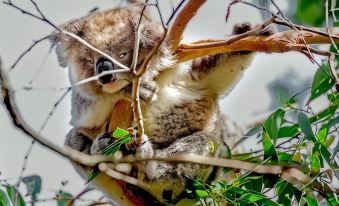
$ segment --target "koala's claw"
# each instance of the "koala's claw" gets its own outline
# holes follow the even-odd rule
[[[253,29],[252,25],[248,22],[244,22],[246,23],[239,23],[234,25],[232,34],[234,35],[241,34],[245,33]],[[269,36],[273,34],[274,34],[274,29],[272,27],[268,26],[259,34],[262,36]]]
[[[236,24],[234,25],[232,34],[234,35],[241,34],[245,33],[246,32],[251,30],[252,29],[252,25],[248,22],[244,22],[246,23],[242,23]]]

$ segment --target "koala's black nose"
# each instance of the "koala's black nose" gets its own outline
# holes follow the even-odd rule
[[[110,71],[114,69],[114,64],[110,61],[106,59],[102,58],[101,58],[97,61],[96,68],[96,73],[99,74],[100,74],[105,71]],[[116,77],[112,74],[107,74],[109,75],[105,75],[99,78],[99,81],[103,84],[110,83],[108,82],[114,81],[114,77]]]

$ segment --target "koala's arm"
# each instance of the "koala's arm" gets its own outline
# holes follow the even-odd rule
[[[198,87],[218,96],[222,95],[228,92],[237,82],[240,79],[244,72],[249,66],[255,56],[255,52],[240,51],[242,52],[229,52],[225,53],[206,56],[199,58],[193,60],[190,71],[190,76],[193,82],[197,82]],[[233,34],[235,35],[244,33],[252,29],[252,26],[248,23],[244,23],[235,25],[233,29]],[[260,35],[268,36],[274,33],[272,29],[269,28]]]

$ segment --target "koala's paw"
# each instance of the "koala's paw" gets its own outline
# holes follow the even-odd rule
[[[250,23],[246,22],[244,23],[239,23],[234,25],[232,34],[234,35],[241,34],[245,33],[246,32],[251,30],[252,29],[252,25]]]
[[[248,22],[244,22],[246,23],[241,23],[235,24],[234,28],[233,26],[233,31],[232,33],[233,35],[242,34],[247,32],[253,29],[252,25]],[[259,34],[262,36],[269,36],[275,33],[273,28],[269,26],[268,26]]]
[[[154,152],[151,144],[149,140],[148,139],[147,135],[143,135],[142,139],[141,144],[136,150],[136,155],[143,158],[150,157],[152,157],[154,154]]]

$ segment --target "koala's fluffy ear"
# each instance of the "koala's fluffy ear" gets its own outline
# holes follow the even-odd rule
[[[67,35],[59,31],[54,31],[56,32],[53,32],[49,39],[53,48],[55,45],[55,50],[57,55],[58,61],[60,66],[64,68],[68,66],[66,57],[65,57],[63,48],[68,44],[75,43],[73,42],[77,41]],[[84,21],[83,19],[76,19],[78,20],[73,20],[64,24],[60,26],[61,29],[75,34],[81,37],[82,35],[82,29]]]
[[[155,45],[159,40],[164,32],[162,26],[156,23],[152,22],[145,22],[141,30],[140,43],[141,41],[141,47],[146,48],[153,48]]]

